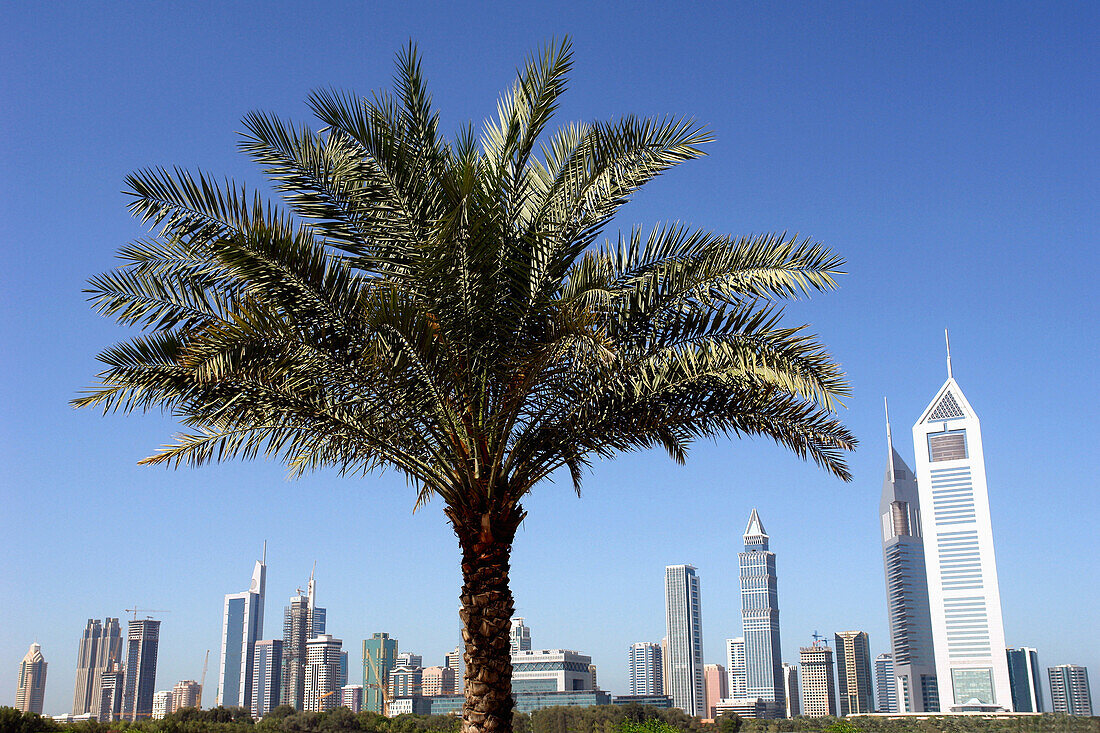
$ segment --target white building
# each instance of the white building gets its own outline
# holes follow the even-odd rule
[[[242,706],[251,709],[252,681],[255,645],[262,638],[266,581],[265,547],[264,559],[256,562],[249,589],[242,593],[227,594],[224,601],[223,624],[218,680],[217,703],[225,707]]]
[[[672,698],[673,706],[690,715],[699,716],[704,715],[705,695],[702,644],[700,586],[695,567],[688,565],[674,565],[666,567],[665,585],[667,648],[665,686],[665,695]]]
[[[726,652],[727,686],[731,698],[741,698],[745,696],[746,690],[746,676],[745,641],[743,637],[726,640]]]
[[[948,378],[913,428],[917,479],[926,561],[940,710],[948,712],[1012,710],[1012,705],[980,425],[978,417],[953,377],[948,349]]]
[[[876,698],[877,705],[876,712],[883,713],[899,713],[897,690],[897,679],[895,675],[894,659],[892,654],[885,653],[877,656],[875,660]]]
[[[156,691],[153,696],[152,711],[152,718],[156,720],[162,719],[172,712],[172,690]]]
[[[306,646],[307,654],[305,670],[305,711],[324,712],[340,706],[339,697],[340,662],[342,641],[327,634],[323,634],[307,641]]]
[[[593,690],[592,676],[589,668],[592,662],[591,657],[572,650],[553,649],[545,650],[528,650],[512,655],[512,692],[517,693],[536,693]]]
[[[340,705],[346,707],[354,713],[358,713],[362,711],[363,695],[363,689],[362,685],[347,685],[341,688],[340,695]]]
[[[531,635],[530,628],[526,626],[524,617],[515,617],[511,619],[510,638],[511,653],[516,654],[517,652],[531,650]]]
[[[638,642],[631,645],[629,653],[629,691],[630,696],[645,695],[664,695],[664,689],[661,644],[652,642]]]

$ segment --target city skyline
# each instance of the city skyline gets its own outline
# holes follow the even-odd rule
[[[1095,48],[1083,35],[1098,22],[1095,6],[993,10],[989,5],[804,9],[792,23],[785,8],[709,8],[688,24],[663,7],[632,14],[569,5],[479,20],[501,43],[470,49],[462,3],[428,14],[393,8],[358,14],[274,7],[264,34],[227,34],[248,25],[245,9],[211,6],[202,25],[183,9],[2,8],[15,60],[0,73],[12,100],[2,115],[11,141],[3,185],[6,286],[0,316],[11,355],[2,368],[6,514],[0,528],[13,547],[36,547],[33,556],[3,555],[0,570],[18,591],[0,618],[0,690],[14,691],[18,660],[36,639],[50,663],[46,711],[63,712],[71,705],[77,640],[87,617],[122,616],[130,606],[166,609],[158,667],[159,688],[200,675],[205,651],[212,650],[204,703],[213,703],[224,593],[241,589],[241,570],[265,538],[272,541],[267,637],[276,637],[279,610],[318,559],[327,604],[349,649],[380,628],[424,651],[452,649],[457,640],[458,551],[437,504],[413,513],[413,491],[394,474],[346,479],[324,471],[289,483],[282,467],[261,461],[166,472],[134,465],[180,426],[159,413],[125,419],[73,412],[67,405],[96,367],[92,354],[121,334],[89,311],[82,292],[85,278],[110,266],[116,247],[141,235],[118,192],[126,173],[149,165],[192,165],[256,182],[260,176],[235,153],[240,118],[252,109],[271,109],[303,120],[308,91],[331,86],[366,93],[389,83],[393,52],[413,37],[425,55],[425,72],[449,130],[489,113],[518,60],[553,36],[573,33],[578,57],[561,118],[587,120],[621,113],[688,115],[713,127],[718,140],[700,163],[668,177],[625,209],[621,224],[683,219],[720,232],[789,227],[838,249],[850,262],[836,295],[792,306],[791,315],[813,324],[852,378],[854,393],[841,416],[861,439],[847,486],[760,440],[698,444],[683,468],[654,451],[595,463],[578,501],[564,476],[524,500],[530,515],[516,537],[512,569],[518,615],[529,615],[540,646],[580,648],[595,658],[604,688],[626,689],[621,657],[628,643],[662,637],[660,567],[688,561],[706,578],[704,660],[722,662],[724,638],[739,636],[736,562],[713,551],[736,538],[752,505],[766,517],[782,567],[783,659],[791,663],[812,630],[867,629],[876,654],[888,641],[875,503],[882,477],[881,396],[889,394],[896,425],[910,425],[942,379],[941,330],[950,326],[959,379],[982,418],[1007,646],[1038,648],[1041,664],[1100,665],[1100,642],[1075,630],[1096,620],[1097,592],[1078,582],[1095,571],[1097,510],[1079,476],[1082,457],[1094,453],[1096,396],[1078,365],[1091,363],[1097,310],[1082,278],[1095,269],[1094,126]],[[593,546],[597,573],[561,561],[564,551]],[[1036,552],[1034,537],[1079,537],[1074,550]],[[363,552],[364,535],[377,548],[414,540],[416,552]],[[108,561],[97,549],[106,534],[114,541]],[[621,37],[606,43],[606,27],[622,27]],[[912,466],[911,445],[898,450]]]

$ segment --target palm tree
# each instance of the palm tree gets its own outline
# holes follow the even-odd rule
[[[464,731],[506,733],[511,729],[509,557],[528,491],[565,468],[578,491],[585,468],[593,458],[660,445],[679,463],[696,437],[762,434],[848,480],[843,454],[856,441],[834,415],[848,388],[841,371],[806,328],[782,326],[778,301],[833,288],[843,260],[816,243],[776,234],[731,238],[670,224],[601,238],[612,217],[639,187],[678,163],[698,157],[712,135],[689,119],[623,119],[547,130],[571,66],[571,45],[565,40],[530,58],[480,134],[467,125],[448,141],[442,135],[413,45],[398,54],[394,91],[366,98],[334,91],[314,92],[308,104],[324,126],[319,132],[256,111],[245,118],[241,150],[256,160],[292,214],[239,185],[180,170],[148,169],[127,177],[130,210],[153,234],[121,248],[119,269],[90,279],[90,299],[98,311],[142,333],[103,352],[96,385],[73,404],[123,412],[161,408],[179,417],[188,431],[142,463],[179,466],[262,454],[285,462],[293,474],[329,466],[349,475],[396,467],[415,486],[417,507],[437,496],[460,543],[462,572],[461,611],[466,662]]]

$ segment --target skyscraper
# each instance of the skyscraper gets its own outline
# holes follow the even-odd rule
[[[668,654],[667,658],[668,674],[665,680],[665,694],[672,698],[673,706],[679,708],[689,715],[699,716],[703,714],[705,699],[703,668],[700,596],[699,580],[692,565],[673,565],[666,567],[665,581],[666,625],[668,644]]]
[[[151,718],[155,720],[159,720],[164,718],[173,711],[172,706],[172,690],[154,691]]]
[[[299,588],[298,595],[291,597],[289,606],[284,609],[284,617],[282,659],[283,662],[281,704],[289,704],[297,710],[303,710],[305,702],[305,667],[307,660],[307,644],[308,640],[324,633],[327,619],[326,609],[318,607],[316,603],[316,586],[313,572],[311,572],[306,595],[302,595]]]
[[[102,624],[93,618],[88,620],[79,646],[73,708],[73,715],[91,714],[99,719],[100,690],[102,682],[102,674],[115,665],[121,663],[123,643],[121,629],[117,618],[107,617]]]
[[[1086,666],[1064,664],[1048,668],[1048,675],[1051,692],[1053,712],[1079,716],[1092,716],[1091,694]]]
[[[816,640],[811,647],[800,647],[801,684],[802,688],[802,715],[809,717],[836,716],[838,712],[835,694],[833,670],[833,650]]]
[[[930,608],[941,711],[1012,709],[1012,703],[1005,650],[1003,626],[979,419],[953,377],[948,347],[948,377],[913,428],[922,530],[925,546]]]
[[[250,710],[252,717],[258,720],[280,704],[281,684],[283,665],[283,640],[261,640],[256,643],[254,652],[253,663],[251,705]]]
[[[785,714],[785,718],[793,718],[801,715],[800,698],[800,690],[798,676],[798,666],[785,663],[783,665],[784,687],[784,695],[786,703]]]
[[[389,633],[375,632],[370,639],[363,641],[363,683],[364,695],[363,710],[385,715],[383,691],[388,690],[389,674],[394,667],[398,651],[398,640],[389,638]]]
[[[304,678],[305,694],[304,710],[315,712],[324,712],[340,706],[340,700],[336,695],[340,688],[339,681],[339,670],[342,641],[327,634],[321,634],[307,641],[307,660]]]
[[[727,677],[725,668],[721,665],[713,664],[704,666],[705,700],[706,717],[710,719],[716,719],[716,707],[718,702],[728,697]]]
[[[242,706],[251,710],[252,679],[255,645],[262,638],[266,579],[266,542],[263,560],[256,562],[248,591],[225,595],[217,698],[218,704],[227,707]]]
[[[531,650],[531,639],[530,628],[525,625],[523,617],[516,617],[511,619],[510,640],[511,654],[515,654],[520,651]]]
[[[873,686],[868,635],[862,631],[837,632],[834,636],[837,659],[837,669],[839,688],[839,706],[841,716],[874,713],[873,694]]]
[[[888,653],[877,655],[875,663],[876,697],[877,706],[876,711],[882,713],[899,713],[897,693],[897,679],[894,669],[894,664],[892,655]]]
[[[1012,697],[1013,711],[1018,712],[1043,712],[1043,706],[1041,680],[1036,649],[1026,647],[1018,649],[1007,649],[1006,651]]]
[[[777,591],[776,556],[769,549],[769,539],[755,507],[751,513],[744,537],[744,551],[739,554],[743,628],[745,644],[746,698],[759,698],[769,703],[775,703],[775,714],[780,715],[785,708],[780,641],[779,613]]]
[[[198,681],[192,680],[184,680],[178,682],[173,686],[172,693],[172,699],[170,711],[175,712],[187,708],[198,708],[200,703],[201,693],[201,687]]]
[[[629,685],[630,695],[663,695],[664,691],[661,649],[659,643],[649,642],[638,642],[631,645],[629,653]]]
[[[119,663],[114,663],[100,674],[100,692],[96,718],[97,722],[112,722],[120,720],[122,716],[122,710],[125,676],[123,669]]]
[[[746,694],[746,682],[745,641],[743,637],[732,639],[726,639],[726,646],[727,676],[728,678],[727,686],[730,698],[743,698]]]
[[[934,712],[939,710],[939,699],[936,681],[936,666],[929,606],[924,541],[921,527],[920,498],[915,475],[894,449],[887,407],[886,420],[887,449],[888,459],[880,503],[880,515],[888,616],[891,638],[894,684],[898,699],[897,712]]]
[[[27,653],[22,660],[20,665],[15,705],[16,709],[22,712],[42,713],[47,671],[47,664],[41,651],[40,645],[32,642]]]
[[[448,667],[432,666],[423,669],[421,695],[430,697],[455,694],[455,672]]]
[[[122,716],[124,720],[143,720],[151,717],[159,644],[160,621],[151,619],[136,619],[128,622],[126,663],[122,707]]]

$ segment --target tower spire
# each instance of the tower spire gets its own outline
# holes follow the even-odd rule
[[[948,329],[945,328],[945,338],[947,357],[947,364],[948,378],[953,379],[951,358],[950,351],[950,344],[948,332]]]
[[[888,467],[890,480],[893,481],[894,477],[893,453],[891,427],[890,423],[888,405],[888,400],[886,396],[884,396],[884,404],[886,424],[886,432],[888,447]]]

